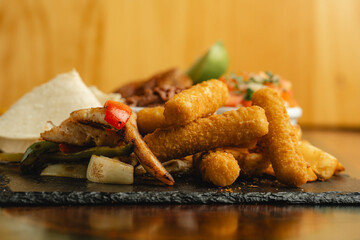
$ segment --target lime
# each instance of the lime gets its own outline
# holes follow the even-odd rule
[[[227,51],[224,45],[220,40],[210,47],[210,48],[207,52],[198,59],[195,62],[187,71],[187,75],[192,79],[194,84],[211,79],[218,78],[225,73],[227,69],[229,64],[229,60]]]

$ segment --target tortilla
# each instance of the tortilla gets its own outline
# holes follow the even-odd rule
[[[104,105],[107,100],[110,100],[124,103],[124,100],[121,95],[120,93],[105,93],[101,91],[95,86],[89,86],[89,88],[96,98],[97,98],[101,105]]]
[[[84,83],[77,72],[74,70],[68,73],[60,74],[50,81],[35,88],[30,92],[26,94],[11,106],[9,110],[4,113],[0,118],[0,147],[4,151],[9,151],[9,145],[5,140],[14,140],[29,141],[38,139],[43,131],[47,121],[51,120],[55,125],[59,125],[62,121],[69,117],[69,114],[73,111],[86,108],[95,107],[102,107],[99,101]]]

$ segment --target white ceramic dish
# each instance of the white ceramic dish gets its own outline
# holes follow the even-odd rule
[[[302,109],[299,107],[295,107],[293,108],[287,108],[287,111],[290,118],[291,122],[293,125],[297,124],[297,120],[302,116]],[[217,114],[221,114],[227,111],[235,110],[238,108],[234,107],[222,107],[218,109]],[[144,108],[145,107],[131,107],[134,112],[137,112]]]

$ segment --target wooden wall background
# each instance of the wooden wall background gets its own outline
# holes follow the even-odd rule
[[[6,108],[28,91],[58,74],[76,68],[87,84],[95,84],[105,91],[110,91],[123,84],[135,79],[146,77],[160,70],[175,66],[185,69],[199,55],[218,39],[222,39],[230,54],[230,71],[250,71],[269,70],[280,74],[293,82],[297,99],[305,112],[300,122],[305,125],[326,126],[360,127],[360,0],[256,0],[229,0],[225,1],[215,0],[61,0],[0,0],[0,108]]]

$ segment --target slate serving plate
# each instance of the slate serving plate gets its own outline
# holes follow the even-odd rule
[[[285,187],[272,178],[263,180],[257,179],[248,180],[239,178],[230,188],[221,188],[212,186],[202,182],[190,176],[174,176],[176,184],[172,186],[144,184],[143,178],[133,185],[113,185],[92,183],[82,179],[77,179],[50,177],[26,176],[21,175],[16,166],[6,165],[0,165],[0,206],[19,205],[68,205],[91,204],[147,204],[151,203],[182,204],[236,204],[240,203],[285,204],[330,205],[360,205],[360,180],[344,175],[336,176],[328,181],[322,182],[307,183],[301,188],[295,188]]]

